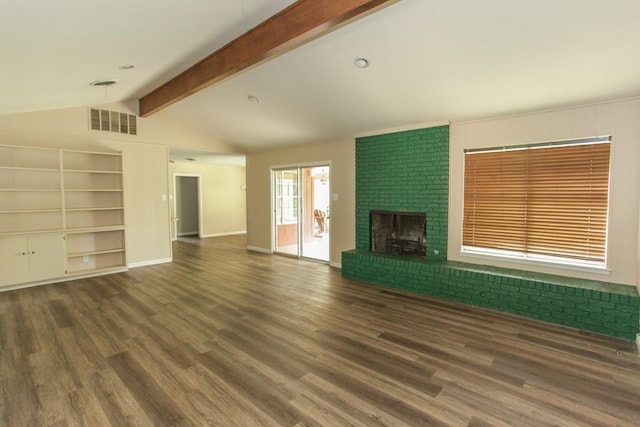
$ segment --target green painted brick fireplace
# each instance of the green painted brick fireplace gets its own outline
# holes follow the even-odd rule
[[[427,241],[426,256],[430,259],[446,260],[447,247],[448,200],[449,126],[436,127],[356,139],[356,249],[370,250],[369,210],[416,211],[427,213]]]
[[[356,141],[356,248],[342,253],[342,275],[348,278],[497,310],[626,339],[634,339],[639,328],[640,318],[640,296],[635,288],[623,285],[478,265],[447,261],[448,217],[449,125],[359,138]],[[426,252],[423,258],[397,256],[371,252],[369,214],[371,210],[426,212]]]

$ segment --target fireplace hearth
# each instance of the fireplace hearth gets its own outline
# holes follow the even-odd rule
[[[389,211],[373,210],[370,213],[370,219],[371,251],[398,255],[424,257],[426,254],[426,212]]]

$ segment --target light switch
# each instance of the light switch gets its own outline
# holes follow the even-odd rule
[[[332,201],[337,201],[338,199],[338,193],[332,193],[331,197]]]

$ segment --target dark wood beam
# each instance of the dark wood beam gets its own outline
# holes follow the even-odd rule
[[[156,89],[139,99],[140,115],[145,117],[224,79],[274,57],[282,54],[331,31],[399,0],[300,0],[247,32]]]

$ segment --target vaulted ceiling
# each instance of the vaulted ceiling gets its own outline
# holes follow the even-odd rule
[[[440,120],[458,121],[563,107],[640,95],[640,2],[633,0],[543,0],[532,2],[505,0],[401,0],[286,53],[223,80],[166,108],[171,113],[247,152],[344,139],[372,131]],[[147,0],[98,2],[25,0],[18,2],[4,2],[0,16],[0,114],[109,103],[140,98],[268,18],[294,3],[290,0]],[[108,87],[93,87],[88,84],[97,79],[116,79],[118,83]],[[369,68],[355,68],[354,60],[361,57],[369,60]],[[131,63],[132,69],[118,68]]]

